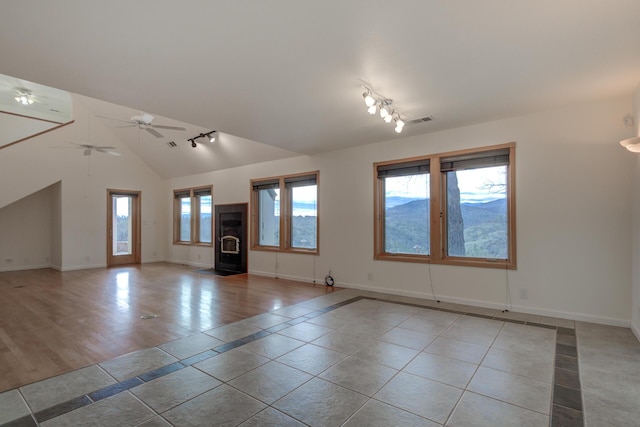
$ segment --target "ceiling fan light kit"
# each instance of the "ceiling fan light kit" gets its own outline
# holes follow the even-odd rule
[[[400,113],[392,107],[392,100],[374,93],[370,87],[366,86],[361,86],[366,90],[362,95],[369,114],[374,115],[378,112],[385,123],[392,123],[395,127],[395,133],[402,133],[405,123],[400,117]]]

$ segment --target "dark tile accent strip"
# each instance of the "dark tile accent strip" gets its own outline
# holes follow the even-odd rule
[[[552,410],[551,427],[583,427],[584,425],[582,412],[578,411],[558,405],[554,404]]]
[[[579,368],[578,367],[578,362],[576,357],[572,357],[563,355],[556,355],[555,364],[556,368],[566,369],[571,371],[578,372]]]
[[[558,343],[557,345],[556,343],[556,354],[564,355],[567,356],[576,357],[577,359],[577,350],[575,346],[570,346]]]
[[[143,384],[143,381],[138,378],[134,377],[119,383],[114,384],[110,386],[105,387],[92,393],[88,394],[89,398],[95,402],[112,396],[121,392],[137,386]]]
[[[532,326],[549,329],[556,330],[557,330],[556,326],[552,325],[543,324],[534,322],[527,322],[526,325],[528,326]]]
[[[311,312],[304,315],[303,317],[305,317],[308,319],[314,318],[319,316],[323,314],[325,314],[325,312],[317,310],[312,312]]]
[[[465,316],[469,316],[478,318],[489,319],[493,319],[494,316],[485,315],[481,314],[471,313],[465,313]]]
[[[34,414],[34,416],[39,424],[45,421],[74,410],[90,404],[92,403],[91,399],[85,395],[54,406],[40,411]]]
[[[289,322],[285,322],[275,326],[265,329],[266,332],[274,333],[290,327],[292,326]],[[302,320],[305,321],[309,319],[307,319]]]
[[[208,350],[204,352],[203,352],[182,360],[179,362],[186,366],[190,366],[194,364],[210,358],[220,354],[213,350]]]
[[[292,326],[306,321],[307,319],[303,317],[300,317],[289,320],[283,324],[286,325]]]
[[[580,390],[581,386],[579,376],[577,372],[556,368],[555,371],[554,380],[554,384],[563,386],[574,389]]]
[[[31,415],[28,415],[17,419],[0,425],[0,427],[37,427],[37,424]]]
[[[561,334],[557,334],[556,341],[559,344],[567,345],[569,346],[576,347],[577,345],[577,341],[575,336],[565,335]]]
[[[495,319],[493,320],[505,321],[503,322],[518,324],[524,325],[526,322],[524,321],[513,319],[498,317],[497,316],[493,318]]]
[[[252,334],[247,336],[240,339],[238,340],[246,344],[267,336],[271,335],[271,333],[264,330]]]
[[[580,390],[573,389],[556,384],[554,384],[554,390],[553,401],[554,405],[559,405],[573,409],[578,411],[582,411],[582,402]]]
[[[219,346],[214,348],[213,350],[219,353],[223,353],[225,352],[241,346],[245,344],[247,344],[240,339],[233,341]]]
[[[575,329],[566,328],[562,327],[558,327],[557,330],[558,334],[564,335],[575,336],[576,336],[575,331]]]
[[[138,376],[143,382],[148,382],[161,377],[182,369],[186,367],[179,362],[175,362],[173,363],[154,370],[150,371]]]

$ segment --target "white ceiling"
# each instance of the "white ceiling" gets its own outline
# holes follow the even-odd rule
[[[317,1],[283,0],[258,1],[170,0],[59,0],[3,1],[0,17],[0,73],[13,76],[162,116],[209,130],[216,129],[247,142],[247,149],[232,155],[242,157],[252,150],[254,141],[288,151],[272,152],[273,157],[316,153],[503,118],[556,107],[632,93],[640,80],[640,0],[551,0],[525,1],[501,0],[397,0],[393,2],[365,0]],[[433,122],[408,126],[400,137],[389,124],[367,115],[359,79],[368,82],[376,92],[392,99],[405,120],[433,115]]]

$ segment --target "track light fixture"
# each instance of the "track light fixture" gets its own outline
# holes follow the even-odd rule
[[[366,90],[362,95],[369,114],[374,115],[379,112],[381,118],[387,123],[393,123],[395,126],[395,131],[400,134],[406,124],[400,119],[400,113],[395,110],[392,106],[393,101],[392,100],[374,93],[368,86],[361,86]]]
[[[215,142],[217,136],[217,132],[218,131],[214,130],[207,133],[201,133],[198,135],[192,138],[187,139],[187,141],[191,142],[191,146],[194,148],[198,147],[197,146],[196,140],[200,138],[205,138],[211,143]]]

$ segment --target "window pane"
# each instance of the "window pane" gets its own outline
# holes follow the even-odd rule
[[[132,203],[130,203],[131,196],[114,196],[112,198],[112,203],[114,211],[112,228],[113,230],[112,255],[128,255],[132,253],[132,234],[131,230],[132,224],[131,220],[132,212]]]
[[[258,190],[259,226],[259,245],[264,246],[279,246],[280,218],[280,206],[279,189],[264,189]]]
[[[199,209],[199,242],[206,243],[212,243],[212,232],[211,228],[212,220],[212,195],[207,195],[198,197]]]
[[[191,226],[190,228],[191,220],[191,200],[189,197],[179,198],[180,208],[180,237],[180,241],[190,242],[191,238]]]
[[[447,254],[451,256],[507,259],[508,249],[507,182],[507,166],[490,167],[455,171],[446,173],[447,188]]]
[[[384,251],[388,253],[405,254],[421,254],[426,255],[430,254],[429,187],[429,174],[424,173],[383,178],[384,184]]]
[[[291,202],[292,206],[291,225],[291,247],[297,248],[316,249],[317,245],[316,241],[317,225],[317,185],[306,185],[304,186],[295,186],[291,187]]]

